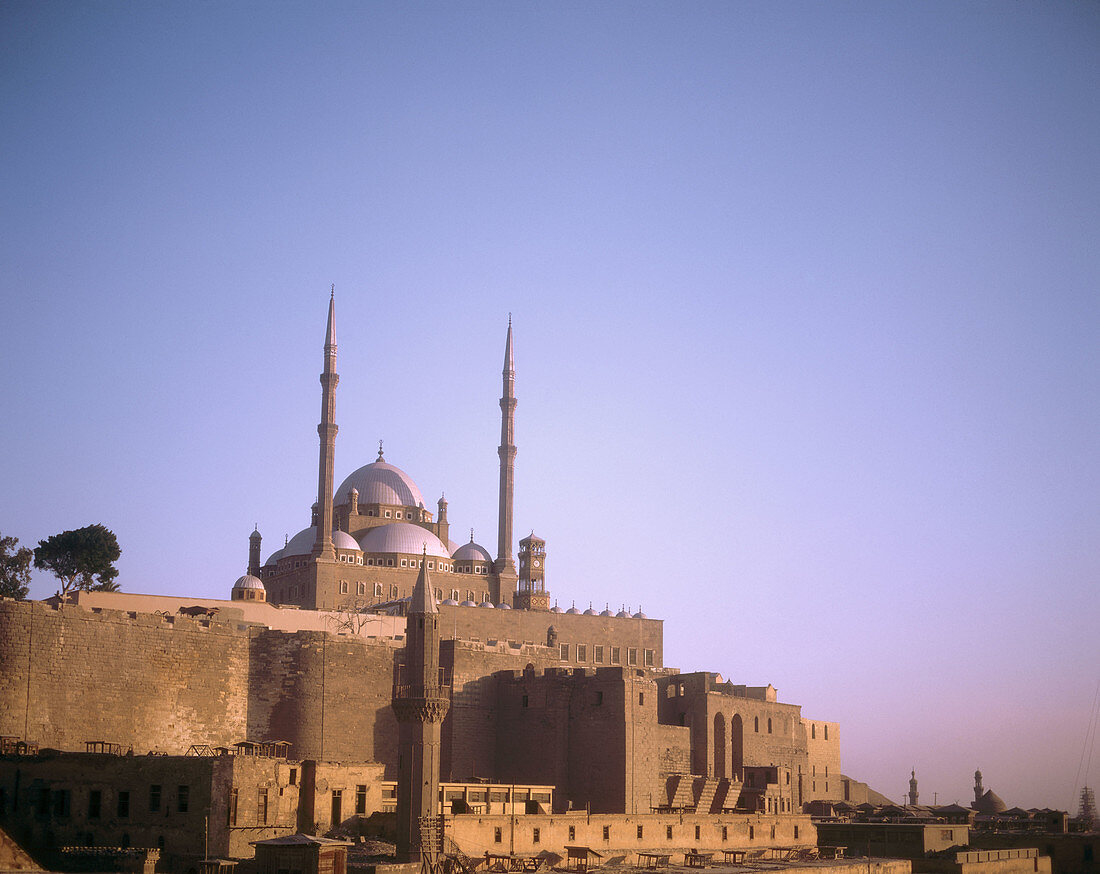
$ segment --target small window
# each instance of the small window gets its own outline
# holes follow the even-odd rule
[[[125,790],[120,790],[117,795],[117,816],[120,818],[127,818],[129,815],[130,801],[130,792]]]
[[[88,814],[88,818],[92,819],[100,817],[101,813],[102,795],[101,790],[91,790],[89,794]]]
[[[701,832],[701,828],[699,825],[695,825],[695,840],[698,841],[700,840]]]
[[[452,590],[451,593],[451,599],[457,601],[459,600],[459,591],[457,590]]]
[[[602,831],[604,841],[610,841],[610,825],[604,825]]]
[[[759,717],[754,717],[754,732],[759,733]]]
[[[230,827],[237,825],[238,817],[239,789],[233,788],[230,792],[228,803],[227,822]]]
[[[151,784],[149,792],[149,811],[153,812],[157,812],[160,810],[161,802],[161,785],[157,784]]]
[[[385,510],[384,513],[384,517],[387,518],[391,518],[391,511],[389,510]]]
[[[816,726],[815,724],[811,724],[811,739],[816,739]]]
[[[583,644],[577,644],[577,661],[582,663],[587,661],[587,646]]]
[[[398,588],[396,584],[392,584],[390,588],[390,597],[395,599],[398,595]],[[392,562],[392,558],[390,561]]]
[[[383,597],[383,585],[380,583],[375,583],[374,588],[374,595],[377,597]],[[371,562],[373,565],[373,560]]]
[[[177,812],[184,813],[188,812],[189,804],[189,786],[185,785],[179,785],[177,791]]]
[[[721,840],[724,842],[728,840],[728,826],[723,825],[721,829]]]
[[[770,837],[773,841],[774,840],[776,836],[776,826],[773,824],[770,829]]]
[[[670,825],[666,825],[666,839],[670,841],[673,839],[673,827]]]
[[[532,843],[536,844],[540,843],[540,827],[534,827],[532,834]]]
[[[568,826],[568,838],[570,841],[574,841],[576,836],[575,826]]]
[[[642,825],[637,825],[637,839],[642,840],[644,833],[644,829]]]
[[[400,566],[402,567],[406,567],[407,565],[407,560],[405,559],[401,559],[400,562]],[[414,565],[415,567],[415,562]]]
[[[349,594],[349,586],[348,581],[342,580],[340,583],[340,594]]]
[[[526,693],[522,697],[522,708],[528,708],[529,704],[529,697]]]
[[[395,518],[400,519],[402,518],[402,511],[398,510],[395,514]],[[411,514],[410,517],[411,519]]]
[[[569,644],[560,644],[560,659],[563,661],[568,661],[569,657]]]
[[[257,817],[258,823],[262,825],[267,824],[269,812],[268,801],[268,792],[266,788],[259,788],[257,795]]]
[[[386,560],[386,566],[392,567],[396,566],[394,564],[394,558],[390,558]]]
[[[598,707],[603,704],[603,690],[596,690],[595,695],[595,703]]]
[[[638,664],[637,649],[635,648],[628,648],[628,665],[632,666],[636,666]]]
[[[494,827],[494,843],[502,843],[502,827]]]
[[[749,829],[749,834],[748,836],[750,841],[753,840],[755,836],[754,831],[754,826],[750,824]]]
[[[645,667],[653,667],[655,664],[655,651],[652,649],[646,649],[643,651],[644,663]]]
[[[828,732],[828,725],[824,725],[826,726],[823,726],[824,734],[824,740],[828,740],[829,739]]]
[[[297,768],[290,768],[289,775],[289,785],[296,785],[297,779]]]
[[[638,695],[638,703],[640,706],[644,705],[644,692],[639,692]]]
[[[621,664],[621,651],[619,647],[612,646],[610,649],[610,663],[614,665]]]
[[[361,596],[365,595],[366,585],[364,582],[359,582],[357,585],[357,594]]]
[[[767,734],[771,734],[773,730],[772,723],[772,718],[769,717],[767,721]]]
[[[597,664],[604,664],[604,647],[601,645],[594,645],[594,662]]]
[[[795,825],[794,827],[793,825],[793,836],[795,840],[799,839],[799,826]]]
[[[435,566],[433,561],[429,561],[428,564],[428,568],[429,570],[434,569]]]

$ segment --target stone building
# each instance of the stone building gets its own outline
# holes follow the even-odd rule
[[[438,625],[437,668],[448,702],[439,725],[439,770],[442,780],[552,785],[554,814],[577,810],[607,816],[765,816],[780,833],[808,827],[802,813],[808,803],[844,798],[838,724],[805,717],[798,705],[780,701],[775,687],[737,685],[712,672],[682,674],[665,663],[662,621],[643,614],[550,607],[546,541],[532,534],[512,553],[516,394],[512,326],[507,329],[502,381],[497,555],[475,542],[453,543],[447,503],[441,495],[433,513],[413,478],[378,455],[334,486],[336,465],[336,346],[334,301],[330,299],[324,345],[317,500],[307,526],[264,559],[260,531],[248,537],[248,572],[233,584],[226,600],[118,593],[81,593],[66,603],[0,601],[0,735],[20,737],[57,750],[80,750],[89,738],[106,739],[140,755],[153,750],[175,763],[193,745],[229,747],[241,740],[288,742],[292,761],[377,763],[377,781],[397,779],[401,735],[390,697],[406,640],[405,617],[418,577],[424,574]],[[216,760],[178,766],[212,770],[200,780],[205,805],[226,807],[228,789]]]

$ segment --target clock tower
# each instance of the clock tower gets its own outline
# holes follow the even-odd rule
[[[532,533],[520,541],[518,558],[519,562],[517,588],[513,601],[513,608],[537,611],[549,611],[549,593],[545,585],[545,541]]]

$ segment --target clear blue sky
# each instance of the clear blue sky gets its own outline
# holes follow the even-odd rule
[[[518,378],[517,531],[548,539],[550,588],[561,604],[628,606],[664,618],[667,664],[775,687],[810,717],[840,721],[844,771],[899,799],[915,766],[924,800],[968,802],[975,767],[1010,805],[1069,807],[1100,664],[1100,256],[1100,4],[1079,2],[777,3],[7,3],[0,4],[0,390],[0,530],[26,542],[97,521],[118,533],[123,590],[225,596],[245,565],[248,534],[258,522],[266,554],[306,524],[315,495],[321,346],[329,283],[337,283],[339,358],[337,480],[374,457],[377,439],[432,500],[445,490],[456,541],[472,525],[480,542],[495,549],[499,374],[507,313],[514,313]],[[31,594],[53,592],[42,576]]]

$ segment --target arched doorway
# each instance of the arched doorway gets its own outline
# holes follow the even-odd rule
[[[724,715],[720,711],[714,718],[713,759],[713,778],[722,779],[726,777],[726,725]]]
[[[743,758],[743,723],[739,714],[734,714],[730,723],[731,748],[730,767],[731,771],[730,775],[733,779],[742,780]]]

